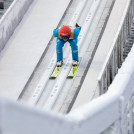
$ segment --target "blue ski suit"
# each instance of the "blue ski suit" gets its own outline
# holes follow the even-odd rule
[[[54,29],[53,34],[56,38],[57,36],[57,41],[56,39],[57,44],[56,49],[57,57],[57,61],[63,60],[63,49],[62,49],[65,43],[68,41],[70,44],[72,52],[72,59],[75,60],[79,61],[78,54],[78,48],[77,44],[78,40],[78,36],[80,32],[81,28],[79,27],[74,28],[76,29],[71,29],[71,34],[69,38],[69,40],[65,41],[62,39],[61,38],[59,34],[59,27],[58,29]]]

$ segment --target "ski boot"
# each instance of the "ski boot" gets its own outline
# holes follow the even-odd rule
[[[61,60],[59,61],[57,61],[57,67],[61,67],[63,65],[63,61]]]
[[[78,66],[79,62],[77,60],[73,60],[72,66]]]

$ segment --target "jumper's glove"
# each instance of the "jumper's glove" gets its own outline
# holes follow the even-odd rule
[[[81,28],[81,26],[79,26],[76,22],[76,25],[74,26],[79,27]]]

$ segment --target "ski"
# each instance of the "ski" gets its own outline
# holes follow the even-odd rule
[[[58,75],[62,67],[58,67],[56,66],[50,77],[50,79],[55,79]]]
[[[72,66],[68,75],[67,78],[73,78],[74,77],[78,67],[78,65],[76,66]]]

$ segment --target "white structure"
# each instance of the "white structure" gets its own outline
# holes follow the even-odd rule
[[[26,11],[28,10],[29,6],[33,1],[34,0],[22,0],[24,1],[18,0],[14,0],[13,2],[4,15],[1,19],[0,22],[0,41],[1,39],[0,46],[0,52],[5,46],[5,45],[14,31],[17,26],[23,17]]]
[[[115,60],[116,56],[112,54],[116,51],[116,49],[122,42],[118,43],[120,39],[125,41],[124,34],[126,35],[127,32],[130,27],[124,27],[125,23],[129,23],[128,19],[132,20],[134,15],[133,8],[134,0],[128,0],[126,7],[125,7],[123,19],[121,21],[120,26],[113,42],[113,47],[110,52],[108,59],[105,63],[102,73],[101,77],[99,77],[101,94],[103,95],[99,97],[91,102],[73,111],[65,117],[65,116],[53,113],[49,111],[43,111],[43,110],[24,105],[6,98],[1,97],[0,102],[0,134],[59,134],[102,134],[100,133],[107,134],[134,134],[134,121],[133,123],[134,116],[133,109],[134,105],[133,101],[134,89],[133,85],[134,81],[134,46],[122,66],[110,87],[108,91],[104,95],[103,93],[105,92],[103,86],[107,80],[108,79],[104,80],[104,76],[107,66],[111,61],[111,55]],[[114,75],[117,68],[112,68],[115,69]]]

